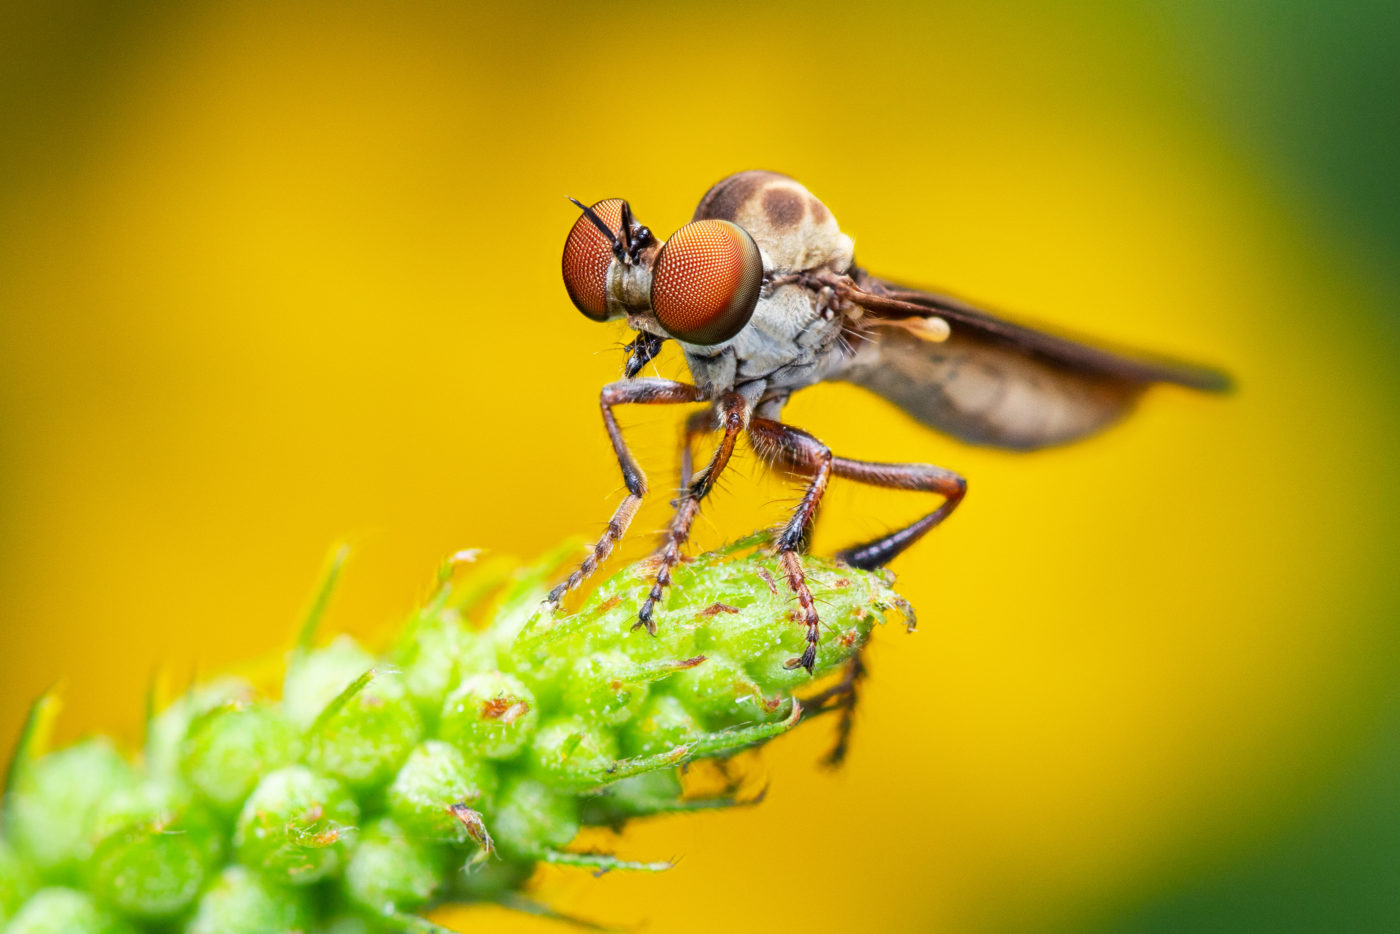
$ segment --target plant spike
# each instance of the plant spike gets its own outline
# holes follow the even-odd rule
[[[145,750],[135,765],[101,736],[44,755],[59,696],[53,689],[34,702],[10,762],[0,832],[0,929],[63,930],[78,934],[264,934],[268,931],[454,933],[414,912],[440,906],[493,903],[603,931],[524,897],[533,869],[544,863],[589,870],[663,871],[675,862],[631,860],[573,848],[578,830],[661,814],[757,804],[763,794],[740,798],[743,783],[722,762],[823,712],[846,709],[842,683],[831,691],[782,665],[806,640],[785,602],[763,583],[781,571],[770,553],[749,548],[756,540],[683,563],[656,637],[630,631],[649,566],[634,564],[581,598],[577,612],[540,610],[549,583],[577,549],[572,541],[532,567],[460,552],[441,567],[433,587],[385,658],[342,635],[317,648],[317,630],[349,549],[332,549],[288,660],[279,701],[267,696],[272,677],[221,678],[195,685],[160,711],[156,678],[147,694]],[[828,627],[814,664],[818,677],[848,674],[875,625],[904,612],[887,576],[804,558]],[[697,759],[717,760],[725,784],[705,797],[687,795],[679,767]]]
[[[309,650],[313,646],[319,625],[332,597],[345,563],[350,553],[350,545],[342,542],[331,549],[326,559],[311,601],[298,628],[295,644],[296,650],[302,652]]]
[[[316,734],[346,706],[352,698],[369,685],[379,675],[379,669],[371,668],[360,675],[331,700],[316,718],[307,732],[309,736]]]
[[[0,801],[0,831],[4,830],[7,823],[12,791],[16,791],[18,782],[27,765],[47,748],[52,732],[53,725],[61,708],[61,700],[58,686],[54,685],[45,691],[31,704],[6,770],[3,790],[3,797]]]
[[[675,865],[675,861],[640,861],[624,860],[610,854],[600,853],[585,853],[544,849],[535,854],[540,861],[556,865],[569,866],[594,870],[597,876],[613,870],[656,872],[666,871]]]

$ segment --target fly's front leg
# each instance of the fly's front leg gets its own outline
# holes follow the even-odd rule
[[[652,588],[639,609],[638,620],[633,629],[645,627],[649,633],[655,634],[654,608],[671,582],[673,569],[679,560],[701,502],[711,489],[730,459],[738,435],[748,421],[750,408],[744,397],[736,393],[728,393],[720,399],[722,439],[706,467],[693,478],[687,477],[676,504],[676,511],[659,555],[657,571]],[[683,473],[688,474],[690,436],[688,436],[682,463]],[[687,422],[688,432],[692,422]]]
[[[647,378],[614,382],[603,387],[600,394],[600,403],[604,424],[619,464],[628,493],[611,518],[606,529],[584,561],[568,578],[553,589],[546,598],[547,603],[557,605],[563,595],[580,584],[608,557],[616,543],[626,532],[648,489],[646,477],[627,446],[613,412],[613,406],[625,404],[677,404],[703,401],[700,390],[696,386],[668,380]]]
[[[809,483],[791,518],[777,538],[775,548],[789,586],[798,600],[802,622],[807,626],[807,644],[801,656],[786,663],[788,668],[802,667],[812,674],[820,634],[819,619],[811,592],[806,582],[799,554],[805,551],[816,512],[833,470],[834,458],[829,448],[810,434],[770,419],[753,419],[749,426],[750,435],[759,453],[783,461],[799,472],[811,476]]]

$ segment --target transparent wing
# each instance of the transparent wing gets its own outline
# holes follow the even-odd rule
[[[857,271],[855,282],[860,290],[911,306],[947,320],[954,334],[1005,346],[1023,354],[1071,367],[1141,383],[1165,382],[1200,390],[1217,392],[1227,390],[1231,383],[1229,376],[1216,369],[1136,351],[1112,349],[1009,321],[950,296],[906,287]]]
[[[967,442],[1023,450],[1064,443],[1092,434],[1122,417],[1149,384],[1170,383],[1208,392],[1228,389],[1230,379],[1218,370],[1140,353],[1110,350],[1008,321],[950,297],[905,287],[858,272],[842,296],[867,308],[873,326],[865,334],[872,339],[860,348],[843,378],[878,393],[930,426]],[[950,326],[947,341],[931,342],[906,329],[878,325],[915,317],[938,317]]]

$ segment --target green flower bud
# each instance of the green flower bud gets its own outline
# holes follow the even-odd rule
[[[623,726],[620,741],[623,754],[630,757],[658,753],[681,745],[704,731],[704,727],[692,712],[677,698],[668,694],[658,694],[650,698],[636,719]]]
[[[645,681],[636,677],[637,666],[626,654],[616,650],[580,658],[574,661],[569,669],[559,703],[563,708],[610,725],[620,724],[634,718],[647,697],[648,687]]]
[[[277,709],[262,703],[223,706],[196,717],[180,747],[180,773],[198,793],[221,813],[235,813],[263,775],[296,761],[300,752],[301,734]]]
[[[408,695],[425,719],[433,721],[440,712],[448,690],[460,679],[457,670],[457,657],[460,649],[471,637],[454,612],[442,611],[431,613],[426,609],[412,619],[390,657],[401,672],[403,684]]]
[[[386,927],[382,922],[373,922],[361,916],[348,914],[333,918],[325,923],[314,928],[314,934],[384,934]],[[387,929],[396,933],[407,929],[401,927],[396,929],[391,928]]]
[[[301,931],[309,928],[313,915],[305,889],[279,886],[246,867],[234,865],[225,868],[201,897],[192,916],[184,927],[183,934],[263,934]]]
[[[441,607],[436,597],[433,604],[420,610],[411,620],[389,656],[402,673],[406,690],[427,721],[434,721],[442,709],[447,693],[464,678],[472,674],[496,670],[496,651],[492,641],[469,628],[455,609]]]
[[[523,889],[535,870],[534,861],[504,858],[498,856],[472,868],[468,871],[454,871],[448,896],[452,899],[467,902],[498,902],[505,896]]]
[[[442,882],[446,860],[446,852],[439,846],[411,838],[389,818],[382,818],[367,826],[351,853],[344,874],[344,887],[351,903],[376,914],[410,911],[428,902]]]
[[[439,738],[453,744],[469,756],[502,759],[513,757],[521,750],[536,728],[539,718],[535,696],[518,678],[499,672],[490,672],[470,676],[447,697],[439,723]]]
[[[192,721],[208,711],[230,703],[251,701],[256,693],[252,685],[243,679],[232,677],[221,677],[204,684],[197,685],[184,695],[173,702],[149,723],[145,749],[145,769],[148,775],[160,778],[173,777],[178,769],[181,747]]]
[[[5,934],[135,934],[135,930],[122,920],[99,907],[89,894],[66,888],[45,888],[34,894],[25,904],[5,929]]]
[[[291,766],[267,775],[247,799],[237,821],[233,842],[238,860],[274,879],[294,885],[313,883],[337,871],[355,835],[360,809],[343,786],[333,779],[301,766]]]
[[[565,787],[572,786],[586,787],[598,784],[598,776],[611,768],[618,758],[616,738],[613,733],[583,717],[573,716],[550,721],[541,727],[534,738],[527,756],[528,765],[535,774],[557,786]]]
[[[709,727],[714,728],[742,723],[781,718],[786,693],[766,698],[760,687],[742,666],[721,654],[711,654],[700,664],[676,674],[665,683],[666,689]]]
[[[193,803],[190,793],[167,786],[146,784],[115,794],[102,805],[96,824],[99,842],[85,866],[89,889],[106,903],[129,916],[153,919],[170,918],[190,905],[223,855],[221,833],[209,813]]]
[[[38,878],[32,867],[4,840],[0,838],[0,931],[19,908],[38,888]]]
[[[504,783],[493,812],[490,816],[490,828],[498,848],[508,857],[512,855],[528,857],[537,855],[544,850],[562,847],[574,838],[580,827],[578,798],[573,795],[555,791],[537,780],[523,776],[516,776]]]
[[[340,636],[321,649],[294,652],[290,660],[283,687],[282,710],[285,717],[302,730],[308,729],[335,698],[353,681],[376,664],[376,659],[347,636]]]
[[[8,806],[6,833],[18,851],[28,856],[33,866],[48,878],[67,878],[91,855],[93,823],[103,798],[135,784],[135,774],[107,739],[91,739],[44,756],[28,764],[18,776]]]
[[[389,782],[414,746],[422,739],[422,721],[395,673],[378,671],[370,681],[317,720],[310,731],[306,761],[314,768],[340,780],[358,792],[377,790]]]
[[[494,769],[485,760],[469,758],[454,746],[438,740],[428,740],[414,749],[390,786],[387,795],[388,812],[405,831],[418,838],[446,842],[464,843],[471,839],[462,824],[448,809],[451,804],[462,803],[476,807],[496,790],[497,778]]]
[[[584,824],[620,827],[628,818],[685,809],[687,805],[683,800],[683,788],[676,770],[659,770],[613,782],[594,795],[583,801],[582,818]]]

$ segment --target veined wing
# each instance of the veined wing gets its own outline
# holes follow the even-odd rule
[[[1104,428],[1125,414],[1149,384],[1169,383],[1210,392],[1229,388],[1229,377],[1214,369],[1133,352],[1113,351],[1008,321],[954,298],[901,286],[856,271],[852,289],[841,294],[868,309],[873,340],[860,348],[843,378],[876,392],[932,427],[969,442],[1023,450],[1072,441]],[[903,329],[877,325],[915,317],[938,317],[948,323],[951,335],[944,342],[931,342]]]

